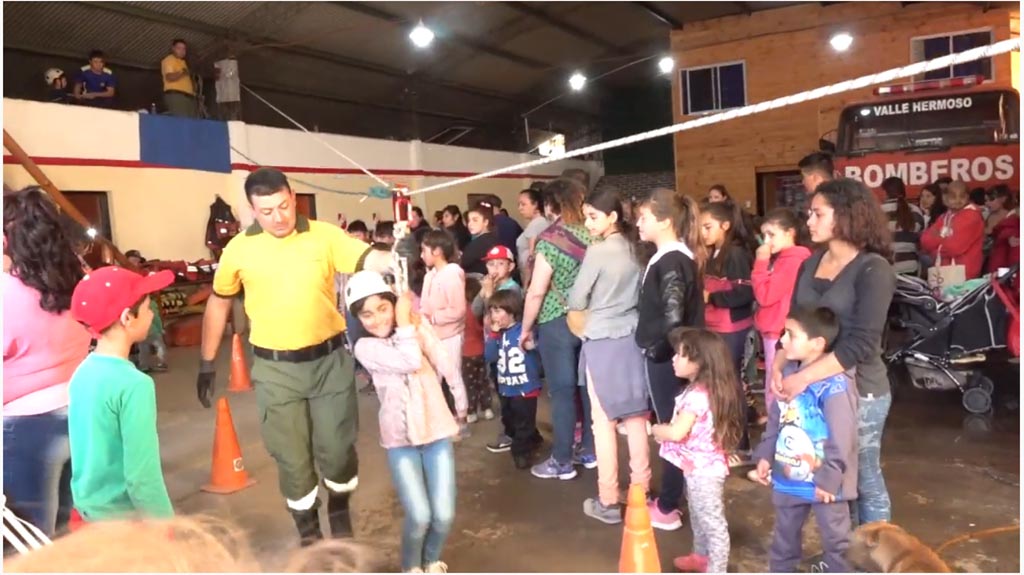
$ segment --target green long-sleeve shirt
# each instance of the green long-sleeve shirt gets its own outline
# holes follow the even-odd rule
[[[157,430],[157,413],[154,380],[137,370],[128,359],[91,353],[74,373],[69,385],[69,429],[72,464],[72,493],[75,507],[87,521],[92,521],[138,515],[157,518],[171,517],[174,513],[163,478]]]

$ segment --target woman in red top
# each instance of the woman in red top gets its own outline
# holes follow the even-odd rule
[[[931,224],[931,226],[921,237],[920,243],[922,251],[931,258],[935,265],[963,265],[965,269],[965,279],[977,278],[981,274],[983,261],[983,245],[985,229],[985,223],[978,209],[970,207],[967,186],[962,181],[953,181],[942,196],[948,211]]]

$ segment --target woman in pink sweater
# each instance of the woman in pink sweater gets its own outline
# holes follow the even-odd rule
[[[451,262],[455,255],[455,239],[445,230],[432,230],[424,235],[421,246],[421,256],[428,269],[423,285],[420,304],[420,313],[431,325],[439,338],[444,349],[452,357],[460,359],[463,345],[467,304],[465,300],[465,274],[459,265]],[[468,436],[468,397],[462,376],[461,363],[457,363],[451,375],[445,379],[454,400],[456,414],[461,428],[460,437]]]
[[[811,254],[810,250],[802,244],[809,242],[806,226],[792,210],[785,208],[777,208],[765,216],[761,227],[764,243],[757,249],[751,279],[758,307],[754,317],[754,324],[762,339],[766,366],[773,366],[776,346],[781,336],[786,318],[790,309],[790,304],[800,266]],[[770,369],[766,369],[765,399],[766,407],[770,409],[773,398],[770,382]]]
[[[346,300],[368,334],[355,342],[354,353],[356,359],[368,370],[380,401],[379,421],[381,446],[385,448],[394,486],[405,514],[401,550],[402,572],[445,573],[448,567],[439,559],[454,519],[456,494],[455,468],[452,438],[460,431],[447,407],[440,385],[440,377],[453,378],[460,363],[461,350],[454,354],[448,354],[430,326],[417,320],[412,311],[411,292],[396,298],[377,272],[362,271],[350,278],[346,290]]]
[[[88,353],[90,338],[84,327],[73,320],[69,311],[72,293],[83,272],[57,208],[47,195],[38,188],[28,188],[3,198],[3,220],[5,268],[2,278],[4,363],[3,376],[3,472],[4,490],[15,512],[50,536],[67,521],[71,506],[70,475],[70,453],[67,416],[68,384],[72,374]]]

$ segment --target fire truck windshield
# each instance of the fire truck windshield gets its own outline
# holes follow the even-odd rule
[[[875,152],[910,150],[932,150],[964,145],[1019,142],[1019,95],[1013,90],[992,90],[967,92],[952,94],[919,94],[898,98],[886,98],[845,108],[840,117],[836,150],[839,155],[853,155]]]

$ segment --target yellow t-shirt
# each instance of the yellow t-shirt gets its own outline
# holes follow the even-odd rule
[[[213,284],[213,291],[224,298],[236,295],[244,288],[244,308],[251,322],[250,342],[255,346],[280,351],[296,350],[323,342],[345,330],[345,323],[336,306],[335,273],[351,274],[369,247],[334,225],[310,220],[300,216],[296,223],[296,230],[287,237],[277,238],[265,232],[255,223],[228,243],[219,261]]]
[[[177,80],[170,82],[166,78],[166,74],[180,72],[188,69],[185,60],[178,58],[174,54],[170,54],[161,61],[161,72],[163,79],[163,91],[177,91],[189,94],[194,96],[194,90],[192,80],[190,76],[186,74]]]

